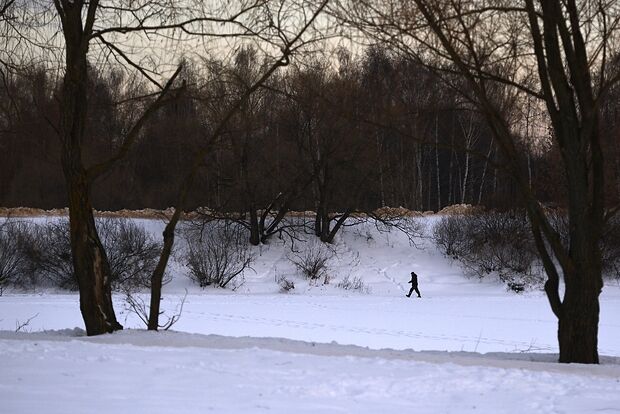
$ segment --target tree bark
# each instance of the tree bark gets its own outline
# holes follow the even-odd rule
[[[437,211],[441,211],[441,187],[440,172],[439,149],[439,138],[438,115],[435,115],[435,129],[434,133],[435,137],[435,155],[436,173],[437,195]]]
[[[250,219],[250,243],[255,246],[259,245],[261,240],[258,215],[255,204],[252,202],[250,205],[249,213]]]
[[[123,328],[116,319],[111,296],[111,274],[108,259],[97,232],[95,225],[90,197],[89,185],[83,172],[64,169],[69,193],[70,234],[74,271],[78,283],[80,295],[80,308],[88,336],[112,332]]]
[[[346,212],[339,217],[334,226],[330,231],[329,228],[329,217],[328,220],[327,227],[329,231],[327,232],[326,237],[321,241],[332,244],[337,233],[341,228],[344,224],[353,211],[353,209],[348,208]]]
[[[87,118],[87,71],[88,33],[85,33],[82,21],[82,3],[63,3],[62,9],[57,5],[63,16],[63,33],[66,44],[66,67],[62,85],[60,136],[62,147],[61,161],[69,199],[70,236],[74,271],[78,284],[80,295],[80,307],[88,336],[112,332],[123,328],[116,319],[111,296],[111,274],[108,259],[96,230],[91,199],[91,180],[83,164],[81,147],[84,137]],[[89,6],[89,16],[91,16],[91,8],[97,8],[97,2]]]
[[[149,313],[148,326],[148,330],[158,331],[159,326],[159,320],[163,278],[174,244],[176,226],[181,217],[182,209],[177,206],[172,217],[166,226],[163,233],[163,246],[158,263],[151,277],[151,292]],[[188,190],[183,189],[181,198],[184,202]],[[193,174],[189,180],[190,184],[186,188],[190,187],[193,180]]]
[[[560,351],[560,362],[598,363],[597,339],[600,307],[599,296],[603,286],[601,257],[599,242],[602,233],[603,219],[602,199],[604,186],[602,168],[602,158],[596,126],[589,137],[579,136],[573,131],[566,133],[568,149],[565,162],[568,182],[571,189],[569,196],[569,223],[570,243],[568,255],[571,261],[563,266],[565,285],[565,290],[561,313],[558,317],[558,336]],[[586,167],[589,160],[587,153],[578,150],[578,145],[583,140],[589,141],[593,159],[592,168]],[[596,115],[592,122],[598,124]]]
[[[566,284],[566,290],[562,306],[562,312],[558,320],[558,338],[560,351],[559,362],[568,363],[599,363],[597,337],[598,339],[599,307],[599,299],[600,290],[589,281],[596,280],[596,275],[590,275],[584,273],[566,276],[574,282]]]

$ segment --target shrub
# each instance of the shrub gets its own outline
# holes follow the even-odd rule
[[[495,271],[507,280],[511,280],[511,275],[527,275],[532,273],[532,265],[537,257],[535,247],[528,220],[524,212],[514,211],[505,213],[493,212],[471,216],[473,220],[474,241],[472,262],[478,264],[482,271],[488,273]]]
[[[160,253],[160,247],[144,229],[130,220],[106,218],[97,220],[96,224],[108,257],[112,278],[112,285],[114,289],[119,290],[142,288],[149,288],[151,276],[157,264]],[[166,276],[163,283],[169,282],[170,278]]]
[[[214,285],[223,288],[249,268],[254,260],[254,256],[250,251],[244,232],[239,226],[231,223],[213,222],[199,231],[187,229],[185,235],[188,245],[186,259],[190,272],[190,277],[202,287]]]
[[[433,239],[435,243],[443,252],[447,256],[457,260],[461,257],[465,256],[471,249],[472,240],[468,237],[474,233],[474,229],[469,228],[473,223],[469,216],[448,216],[441,219],[433,228]]]
[[[7,219],[0,226],[0,295],[5,286],[12,285],[26,287],[36,283],[32,266],[32,261],[29,255],[30,246],[36,241],[32,233],[32,226],[27,223],[21,222],[15,222]]]
[[[481,278],[495,272],[499,277],[510,289],[518,292],[523,291],[526,287],[539,285],[542,281],[542,276],[533,239],[527,218],[524,212],[518,211],[508,212],[487,212],[468,215],[444,217],[434,228],[433,237],[435,242],[445,255],[460,261],[465,267]]]
[[[289,259],[302,274],[306,278],[312,281],[316,281],[323,279],[323,284],[328,284],[330,279],[328,263],[335,255],[334,251],[324,244],[314,239],[306,245],[304,250],[300,252],[296,252],[290,255]]]
[[[520,292],[531,286],[540,285],[545,278],[526,214],[517,210],[503,213],[491,212],[462,216],[454,216],[443,218],[434,228],[433,239],[446,256],[456,259],[480,277],[496,272],[512,291]],[[607,221],[600,243],[603,275],[608,278],[620,279],[620,217],[616,216]],[[560,211],[552,211],[548,216],[551,224],[558,233],[563,246],[568,249],[570,241],[568,214]]]
[[[71,248],[69,223],[68,219],[58,219],[60,220],[51,221],[38,228],[37,235],[40,244],[33,249],[39,252],[32,254],[35,259],[35,267],[42,277],[50,281],[53,285],[64,289],[77,290],[78,288],[77,280],[74,274]]]
[[[110,266],[112,289],[124,291],[149,287],[151,274],[157,264],[159,253],[159,247],[145,230],[132,221],[124,219],[96,219],[96,224],[101,240],[106,252]],[[44,225],[32,227],[30,243],[23,250],[33,273],[38,275],[40,279],[47,280],[54,286],[64,289],[77,290],[78,284],[73,269],[73,261],[71,253],[71,244],[68,219],[61,219],[48,222]]]
[[[278,284],[280,288],[280,292],[285,293],[286,293],[295,288],[294,283],[293,281],[289,280],[286,276],[282,275],[278,275],[277,277],[276,275],[276,283]]]
[[[357,276],[351,279],[348,274],[346,277],[337,284],[337,287],[346,290],[351,290],[358,291],[362,293],[370,293],[370,287],[366,286],[361,278]]]

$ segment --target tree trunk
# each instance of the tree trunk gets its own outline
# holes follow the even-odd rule
[[[486,174],[487,172],[490,159],[493,148],[493,141],[490,141],[489,148],[485,161],[482,174],[481,179],[477,204],[480,205],[482,201],[483,195],[483,191],[485,186]]]
[[[470,155],[468,151],[465,156],[465,161],[464,172],[462,181],[461,196],[461,204],[465,204],[467,200],[466,196],[467,194],[467,186],[469,174]]]
[[[379,136],[378,128],[375,132],[376,149],[379,178],[380,190],[380,207],[385,207],[385,197],[384,180],[383,161],[382,154],[383,156],[382,145],[382,141]]]
[[[321,219],[320,240],[324,242],[328,242],[330,234],[330,224],[331,220],[328,213],[324,210],[323,213],[320,218]]]
[[[599,363],[597,344],[599,316],[599,298],[600,291],[590,285],[589,281],[595,279],[595,275],[581,276],[581,283],[571,283],[566,285],[566,290],[558,325],[558,338],[560,351],[559,362],[568,363]],[[570,276],[571,279],[577,276]]]
[[[570,266],[564,266],[565,292],[562,304],[562,311],[558,317],[558,337],[560,349],[560,362],[587,363],[598,363],[597,339],[600,307],[599,296],[603,286],[601,256],[599,245],[603,224],[603,194],[602,159],[595,131],[590,138],[593,159],[597,161],[592,171],[593,179],[591,183],[586,166],[587,155],[570,152],[567,164],[567,178],[572,190],[569,195],[569,225],[570,239],[569,254],[571,261]],[[579,142],[574,136],[570,144],[577,146]],[[602,198],[590,198],[589,193]]]
[[[275,199],[263,212],[260,218],[259,225],[260,243],[266,243],[271,236],[276,233],[279,226],[289,210],[291,201],[294,196],[294,188],[290,192],[285,194],[281,193]],[[279,206],[277,213],[269,225],[266,225],[266,219],[276,206]]]
[[[60,135],[62,146],[61,161],[69,198],[70,235],[74,272],[78,283],[80,295],[80,307],[88,336],[107,333],[122,329],[115,316],[111,295],[111,274],[108,260],[95,226],[91,197],[91,182],[83,163],[81,146],[83,141],[87,119],[87,53],[88,49],[82,25],[81,5],[65,9],[66,16],[63,28],[66,44],[66,67],[62,85]]]
[[[158,331],[159,325],[160,308],[163,278],[172,250],[174,243],[176,226],[182,214],[181,205],[184,203],[187,191],[182,191],[181,201],[177,206],[173,215],[163,231],[163,246],[158,263],[151,277],[151,292],[149,313],[148,326],[148,330]],[[190,184],[185,188],[190,188],[193,177],[188,180]]]
[[[570,232],[570,243],[569,252],[571,260],[571,266],[564,266],[565,291],[560,314],[558,315],[558,338],[560,350],[559,362],[574,363],[599,363],[597,344],[599,316],[600,309],[599,298],[603,286],[601,257],[599,245],[602,217],[597,217],[596,209],[588,208],[585,198],[572,196],[571,201],[571,210],[569,214]],[[587,188],[587,180],[570,180],[581,182],[576,187]]]
[[[322,209],[323,209],[321,205],[319,203],[316,209],[314,228],[314,230],[315,236],[320,237],[322,233],[321,229],[322,227],[322,215],[323,217]]]
[[[260,243],[260,232],[258,215],[255,207],[254,203],[251,203],[249,212],[250,218],[250,243],[255,246],[258,246]]]
[[[85,323],[86,331],[89,336],[112,332],[123,328],[116,319],[111,296],[111,274],[108,260],[95,226],[88,185],[85,174],[77,172],[71,172],[66,176],[69,193],[70,234],[74,271],[78,282],[80,297],[80,309]]]
[[[326,239],[321,241],[323,241],[332,244],[337,233],[341,228],[344,224],[345,222],[353,211],[354,210],[349,208],[346,211],[341,217],[339,217],[334,226],[328,233]],[[329,227],[329,222],[328,225]]]
[[[441,190],[440,171],[440,167],[438,147],[439,142],[438,133],[438,116],[435,116],[435,150],[436,172],[437,196],[437,211],[440,211],[442,206],[441,203]]]
[[[423,210],[423,180],[422,163],[421,148],[418,144],[414,156],[414,161],[416,174],[415,181],[416,185],[415,196],[415,210]]]

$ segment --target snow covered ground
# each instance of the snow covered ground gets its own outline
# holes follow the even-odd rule
[[[85,338],[76,294],[43,292],[35,293],[9,292],[0,297],[0,412],[13,413],[192,412],[380,412],[584,413],[620,411],[620,287],[609,283],[602,294],[599,350],[603,357],[601,366],[557,365],[556,322],[541,291],[516,295],[494,280],[479,281],[465,277],[459,266],[442,257],[429,240],[421,240],[415,249],[399,233],[381,233],[369,226],[348,229],[338,241],[337,254],[330,264],[333,280],[326,286],[312,286],[298,276],[289,259],[291,250],[276,243],[255,249],[256,261],[237,290],[202,290],[191,284],[182,265],[173,264],[173,281],[164,288],[164,308],[171,314],[188,288],[183,314],[173,332],[145,333],[137,317],[124,309],[122,296],[115,297],[117,312],[127,331],[95,338]],[[420,275],[421,299],[404,297],[411,269]],[[365,291],[345,291],[335,285],[345,277],[363,279]],[[280,294],[276,278],[285,277],[295,282],[295,290]],[[161,222],[143,221],[155,234],[161,230]],[[12,331],[33,316],[18,334]],[[437,218],[425,218],[429,225]]]
[[[564,366],[551,362],[533,362],[517,359],[520,355],[482,356],[478,354],[417,353],[412,351],[374,351],[354,346],[324,345],[280,339],[233,338],[171,333],[124,332],[97,338],[76,337],[75,331],[42,334],[0,334],[0,349],[3,365],[0,375],[0,394],[3,412],[10,413],[160,413],[171,412],[194,413],[214,412],[221,413],[262,412],[287,413],[375,413],[379,412],[474,413],[562,413],[615,412],[620,405],[619,366],[611,362],[602,366]],[[553,359],[543,356],[531,358],[539,361]]]

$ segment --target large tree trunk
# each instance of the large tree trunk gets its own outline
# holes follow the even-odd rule
[[[96,229],[90,196],[90,185],[87,174],[81,163],[79,148],[75,149],[73,138],[75,128],[63,129],[63,135],[65,147],[62,158],[63,170],[67,186],[69,205],[70,235],[74,272],[78,283],[80,295],[80,307],[88,336],[112,332],[123,328],[116,319],[111,298],[111,275],[108,259]],[[74,120],[73,125],[79,125],[84,119],[76,119],[80,114],[81,109],[77,108],[76,113],[66,114],[75,108],[66,104],[63,108],[63,120]],[[70,96],[72,87],[66,87],[64,103],[83,102],[82,106],[86,106],[85,94],[82,99]],[[65,121],[64,127],[71,125]]]
[[[596,279],[594,274],[580,277],[580,282],[567,284],[562,309],[558,324],[558,338],[560,351],[559,362],[570,363],[599,363],[597,345],[599,314],[599,298],[600,290],[595,289],[589,281]],[[569,277],[574,279],[577,274]]]
[[[564,268],[565,291],[562,306],[562,310],[558,316],[558,336],[560,352],[559,362],[590,363],[599,363],[597,344],[599,317],[599,297],[603,286],[601,257],[599,245],[602,217],[598,217],[597,211],[587,207],[587,197],[572,197],[571,203],[578,203],[581,208],[573,207],[569,217],[570,227],[570,242],[569,253],[572,260],[572,266]],[[582,180],[583,189],[587,188],[587,180]]]
[[[73,259],[74,270],[78,283],[80,295],[80,307],[88,336],[112,332],[123,328],[116,319],[111,296],[111,274],[108,260],[95,226],[92,206],[90,200],[89,187],[84,174],[70,172],[66,177],[69,193],[70,236]]]
[[[123,328],[116,319],[111,298],[111,282],[109,262],[96,230],[91,199],[91,183],[83,163],[81,146],[84,138],[87,115],[87,58],[88,44],[82,26],[81,5],[67,6],[63,26],[66,45],[66,67],[63,83],[61,109],[60,138],[62,143],[62,163],[69,199],[70,236],[74,270],[78,283],[80,294],[80,307],[88,336],[112,332]]]
[[[597,160],[596,165],[591,172],[586,168],[588,158],[582,153],[575,155],[574,147],[580,142],[574,137],[567,163],[567,178],[572,190],[569,196],[569,226],[570,238],[569,255],[571,259],[569,265],[563,267],[565,290],[561,313],[558,317],[558,336],[560,351],[560,362],[598,363],[597,341],[599,317],[599,296],[603,286],[601,256],[599,242],[602,233],[603,219],[602,199],[596,199],[603,196],[602,159]],[[590,139],[593,159],[600,157],[600,149],[595,131]],[[593,181],[589,178],[590,174],[594,177]]]

